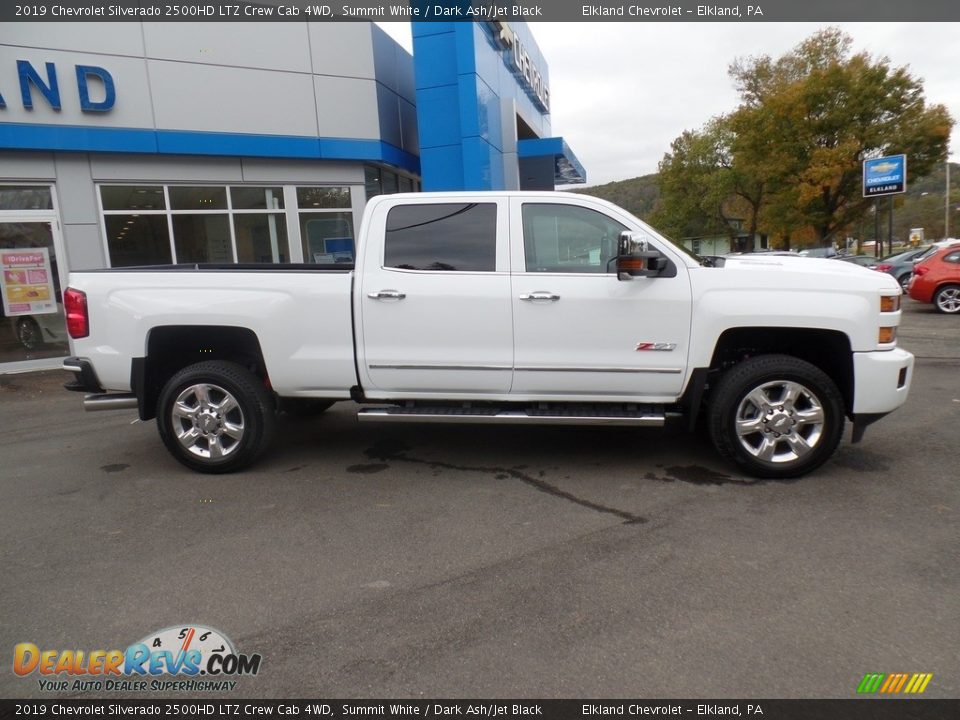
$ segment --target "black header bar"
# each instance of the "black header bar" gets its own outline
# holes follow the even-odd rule
[[[287,21],[310,22],[339,21],[415,21],[460,22],[500,20],[552,21],[681,22],[771,22],[794,21],[836,22],[859,21],[882,22],[960,21],[960,3],[955,0],[752,0],[743,3],[726,0],[676,0],[625,2],[618,0],[504,0],[497,2],[482,0],[316,0],[263,0],[259,2],[155,2],[151,0],[37,0],[33,2],[6,0],[0,4],[0,22],[31,21],[36,22],[175,21],[226,21],[249,22]]]
[[[47,698],[31,700],[0,700],[0,718],[35,717],[106,717],[127,716],[215,718],[280,716],[290,718],[326,718],[333,720],[344,718],[474,718],[486,720],[517,718],[556,720],[631,718],[646,720],[653,718],[754,718],[766,720],[953,720],[960,716],[960,700],[938,700],[886,698],[839,700],[526,700],[485,699],[463,700],[251,700],[220,696],[210,699],[176,697],[166,700],[90,700]]]

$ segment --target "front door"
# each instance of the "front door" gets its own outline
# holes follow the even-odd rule
[[[615,256],[619,233],[629,228],[598,205],[572,205],[570,199],[557,200],[546,197],[512,198],[511,235],[514,240],[512,285],[515,337],[515,368],[512,394],[546,396],[568,400],[599,400],[666,401],[680,392],[684,378],[690,330],[691,296],[688,275],[679,267],[673,277],[640,278],[620,282],[608,261]]]
[[[361,379],[368,397],[479,397],[509,393],[512,372],[513,332],[510,295],[508,205],[506,199],[492,198],[483,202],[408,199],[373,215],[367,237],[384,237],[384,243],[366,243],[355,309],[360,320],[358,341]]]

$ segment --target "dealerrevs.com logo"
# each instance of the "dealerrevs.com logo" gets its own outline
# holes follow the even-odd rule
[[[150,634],[123,650],[42,650],[34,643],[26,642],[17,644],[14,649],[13,669],[16,675],[26,677],[38,675],[39,690],[81,692],[177,691],[190,692],[235,690],[238,676],[255,676],[259,671],[262,658],[260,654],[247,655],[238,653],[228,637],[215,629],[195,624],[169,627]]]

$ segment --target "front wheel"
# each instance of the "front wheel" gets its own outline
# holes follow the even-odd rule
[[[18,339],[23,347],[28,350],[34,350],[40,347],[43,343],[43,337],[42,332],[38,324],[33,317],[25,316],[18,319],[16,326],[16,331]]]
[[[938,311],[943,313],[952,314],[960,312],[960,285],[948,285],[937,290],[933,300],[935,306]]]
[[[808,362],[786,355],[763,355],[746,360],[733,367],[721,378],[712,395],[708,416],[711,437],[718,452],[750,475],[765,478],[788,478],[800,476],[817,468],[833,454],[841,439],[844,425],[844,405],[839,391],[833,381],[821,370]]]
[[[242,366],[235,363],[222,361],[207,361],[192,365],[180,371],[167,382],[160,395],[157,408],[158,429],[165,446],[178,461],[196,471],[207,473],[225,473],[242,469],[253,463],[269,445],[275,427],[275,410],[272,396],[260,378]]]

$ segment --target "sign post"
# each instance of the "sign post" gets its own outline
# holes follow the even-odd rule
[[[893,195],[906,192],[907,159],[905,154],[870,159],[863,161],[863,197],[870,197],[891,196],[889,203],[888,234],[889,249],[892,250],[893,238]],[[878,256],[882,256],[882,242],[876,237]]]

